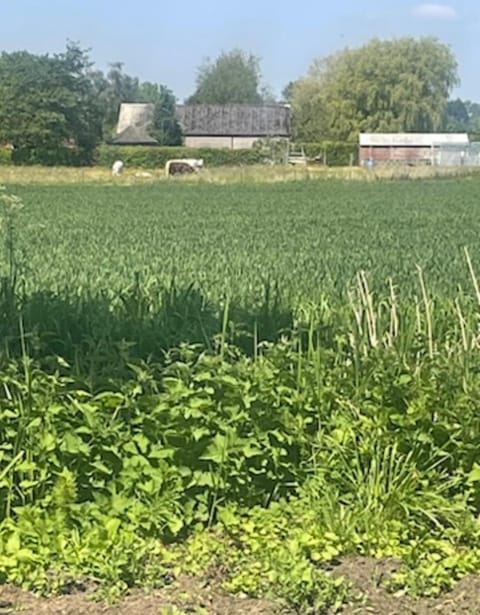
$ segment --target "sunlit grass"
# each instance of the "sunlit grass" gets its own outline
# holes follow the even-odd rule
[[[405,166],[379,166],[373,169],[354,167],[293,166],[271,165],[253,165],[249,166],[206,168],[195,174],[172,178],[168,181],[225,183],[248,182],[255,183],[315,179],[333,179],[371,181],[382,179],[414,179],[477,175],[480,173],[480,169],[463,167],[447,167],[443,168],[424,166],[413,167]],[[136,185],[168,180],[164,168],[150,169],[126,168],[121,176],[113,177],[110,168],[90,167],[74,168],[70,167],[12,166],[0,166],[0,184],[56,184],[89,183]]]

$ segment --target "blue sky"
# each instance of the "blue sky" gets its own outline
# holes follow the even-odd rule
[[[205,57],[214,57],[223,50],[239,47],[260,56],[264,80],[278,96],[285,84],[304,74],[315,57],[326,55],[345,46],[356,46],[375,36],[386,38],[407,35],[434,35],[450,45],[457,57],[462,84],[453,94],[480,102],[480,82],[478,65],[480,58],[480,0],[452,0],[448,2],[429,2],[397,0],[303,0],[298,2],[278,0],[143,0],[134,1],[112,0],[0,0],[0,49],[7,51],[26,49],[34,53],[62,51],[68,38],[92,49],[91,56],[99,68],[105,69],[110,61],[123,61],[127,72],[140,78],[168,85],[180,100],[193,92],[197,67]]]

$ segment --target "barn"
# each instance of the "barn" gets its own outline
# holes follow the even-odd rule
[[[232,104],[224,105],[177,105],[177,117],[183,132],[185,145],[192,147],[226,148],[231,149],[251,148],[256,141],[262,138],[289,138],[291,133],[291,110],[289,105],[278,104],[262,105]]]
[[[368,165],[372,162],[377,163],[432,164],[434,159],[434,149],[443,146],[468,146],[469,138],[467,133],[359,133],[359,157],[360,165]]]
[[[223,148],[234,149],[251,148],[258,139],[272,137],[289,138],[291,133],[291,111],[289,106],[280,104],[260,105],[231,104],[229,105],[176,105],[176,116],[182,130],[185,145],[190,147]],[[117,129],[111,143],[121,145],[148,145],[158,143],[151,137],[149,130],[153,119],[154,105],[149,103],[122,103],[120,107]]]

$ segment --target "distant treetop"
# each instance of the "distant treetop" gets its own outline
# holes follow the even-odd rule
[[[264,100],[266,89],[261,87],[261,76],[258,58],[252,54],[247,53],[239,49],[234,49],[228,52],[223,52],[213,61],[208,59],[199,66],[196,82],[196,89],[193,95],[186,100],[187,104],[226,104],[230,103],[261,104]]]

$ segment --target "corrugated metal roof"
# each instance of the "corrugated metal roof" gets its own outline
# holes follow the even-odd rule
[[[359,138],[360,146],[375,146],[379,147],[384,146],[396,146],[400,147],[411,146],[431,146],[437,144],[469,144],[469,138],[467,133],[360,133]]]

